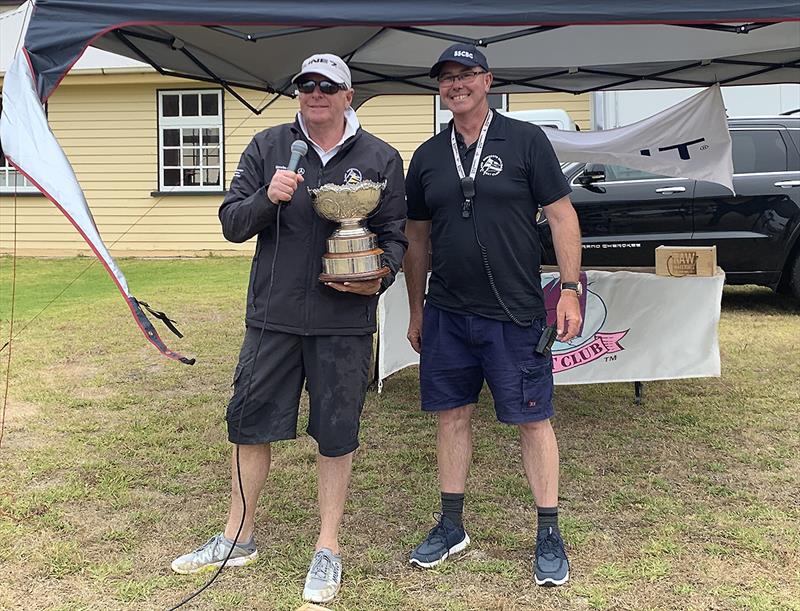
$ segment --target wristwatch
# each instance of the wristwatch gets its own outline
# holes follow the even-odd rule
[[[583,292],[582,282],[561,282],[561,291],[567,290],[571,290],[576,292],[577,296],[581,296]]]

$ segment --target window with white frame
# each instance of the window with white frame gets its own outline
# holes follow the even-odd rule
[[[449,123],[452,118],[452,112],[447,109],[439,95],[435,95],[435,132],[438,133],[447,128]],[[508,102],[507,98],[507,94],[489,94],[487,97],[490,108],[497,110],[506,111]]]
[[[11,194],[18,192],[39,192],[36,188],[21,174],[12,166],[8,162],[5,157],[2,150],[2,144],[0,141],[0,193]],[[2,99],[0,99],[0,112],[2,112]]]
[[[4,156],[0,156],[0,193],[5,193],[12,194],[16,192],[38,192],[38,190],[21,174],[12,166],[8,163]]]
[[[223,191],[223,129],[222,90],[163,90],[158,92],[159,130],[159,191]]]

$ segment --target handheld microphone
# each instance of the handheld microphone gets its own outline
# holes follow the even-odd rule
[[[295,140],[291,146],[291,154],[290,159],[286,168],[289,171],[296,172],[301,158],[307,154],[308,147],[305,141],[301,140]],[[291,200],[281,203],[285,206],[289,204]]]
[[[305,141],[301,140],[295,140],[291,146],[291,156],[287,168],[288,171],[296,172],[301,158],[307,154],[308,147]]]

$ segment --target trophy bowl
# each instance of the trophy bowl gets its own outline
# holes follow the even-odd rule
[[[309,189],[315,210],[323,218],[339,223],[339,226],[327,240],[327,250],[322,259],[322,272],[318,279],[323,282],[337,282],[370,280],[383,277],[389,273],[389,268],[381,264],[382,249],[377,247],[375,234],[369,231],[365,224],[366,218],[376,209],[386,182],[378,183],[368,180],[344,185],[326,184],[314,189]]]

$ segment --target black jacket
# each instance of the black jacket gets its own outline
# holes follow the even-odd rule
[[[344,184],[345,176],[360,173],[363,180],[387,181],[378,209],[367,223],[384,252],[383,261],[392,273],[383,279],[382,291],[391,284],[402,260],[407,244],[404,232],[406,210],[402,161],[397,151],[384,142],[361,129],[344,143],[340,151],[323,168],[321,160],[309,142],[307,155],[300,161],[298,171],[304,178],[290,203],[281,209],[279,243],[268,316],[264,318],[272,263],[276,244],[276,223],[278,207],[267,200],[266,191],[274,172],[288,163],[291,144],[298,139],[307,140],[297,122],[270,128],[256,135],[243,153],[219,212],[223,233],[229,241],[240,243],[258,235],[249,283],[246,318],[248,325],[282,332],[306,335],[355,335],[375,332],[377,297],[338,292],[317,280],[322,268],[321,259],[326,250],[326,241],[338,224],[323,219],[314,210],[308,190],[327,183]]]

